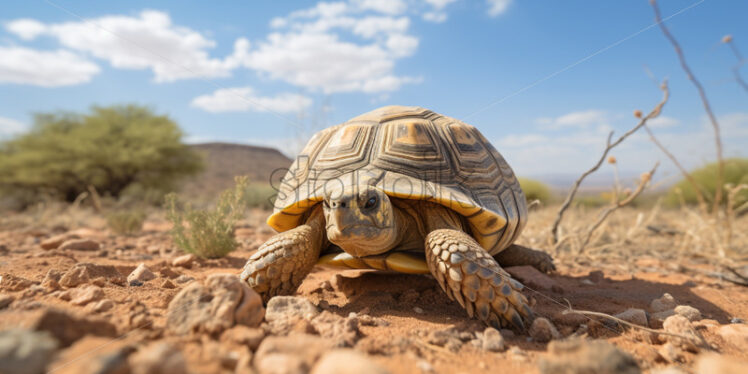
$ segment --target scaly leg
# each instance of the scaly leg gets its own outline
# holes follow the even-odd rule
[[[547,273],[556,270],[552,257],[545,252],[514,244],[494,256],[494,257],[500,265],[505,267],[514,266],[530,265],[542,272]]]
[[[314,210],[305,224],[291,230],[280,233],[272,237],[267,241],[250,257],[239,277],[263,297],[266,303],[272,296],[293,294],[317,261],[322,248],[327,243],[324,228],[324,218],[319,207]]]
[[[519,291],[524,287],[502,269],[493,257],[489,254],[470,236],[463,231],[451,229],[438,229],[429,233],[425,241],[426,261],[432,274],[450,298],[456,300],[466,309],[469,316],[475,316],[494,327],[499,328],[510,324],[521,330],[525,328],[522,317],[532,321],[533,315],[525,297]]]

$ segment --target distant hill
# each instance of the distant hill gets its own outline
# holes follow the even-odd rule
[[[205,168],[203,172],[187,181],[183,187],[182,191],[186,196],[204,198],[211,200],[218,196],[220,192],[233,186],[235,176],[248,175],[252,183],[268,183],[272,174],[275,181],[285,176],[285,171],[293,161],[275,148],[250,145],[223,143],[204,143],[189,145],[204,156]],[[273,171],[279,169],[283,170],[273,175]]]

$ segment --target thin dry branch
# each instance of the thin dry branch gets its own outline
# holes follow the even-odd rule
[[[629,204],[637,197],[641,194],[651,179],[660,163],[658,161],[648,173],[643,174],[638,186],[632,193],[623,200],[618,201],[618,195],[614,196],[614,200],[611,205],[605,208],[598,216],[597,220],[588,230],[584,239],[583,239],[580,251],[588,244],[591,237],[594,232],[605,220],[609,215],[618,209]]]
[[[722,186],[724,178],[724,163],[721,137],[719,124],[712,110],[702,85],[692,72],[686,61],[685,57],[679,44],[662,21],[659,9],[656,0],[649,0],[654,11],[656,23],[657,23],[665,36],[672,45],[679,59],[682,68],[686,74],[688,79],[693,83],[698,92],[705,110],[709,118],[714,131],[717,156],[718,160],[718,174],[716,182],[716,187],[713,205],[713,211],[717,217],[718,210],[722,199]]]
[[[573,200],[583,180],[588,176],[599,169],[606,158],[611,149],[618,145],[635,132],[646,125],[647,121],[658,116],[669,98],[669,91],[666,79],[660,87],[663,92],[663,98],[647,115],[641,118],[638,124],[619,137],[616,141],[611,143],[613,132],[611,131],[606,141],[606,147],[601,156],[594,166],[585,172],[576,180],[562,205],[559,210],[552,226],[551,231],[553,243],[558,243],[558,230],[562,219],[565,212],[568,208]]]
[[[682,165],[672,153],[662,144],[659,141],[649,127],[645,125],[644,128],[651,140],[676,166],[684,177],[691,185],[695,192],[699,207],[704,214],[708,214],[708,207],[701,187],[686,169]]]
[[[564,314],[576,314],[606,318],[627,326],[652,333],[657,334],[676,337],[689,341],[690,341],[696,345],[707,349],[711,349],[710,345],[706,342],[703,337],[697,335],[696,338],[694,336],[690,336],[658,330],[634,324],[629,322],[605,313],[590,311],[573,309],[569,301],[565,299],[569,308],[561,312]]]
[[[739,62],[732,68],[732,70],[736,80],[741,87],[748,92],[748,83],[744,80],[740,74],[740,69],[746,62],[742,55],[735,44],[731,35],[726,35],[723,39],[724,43],[730,45],[731,49]]]

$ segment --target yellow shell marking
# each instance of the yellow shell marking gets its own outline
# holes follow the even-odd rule
[[[407,253],[399,252],[395,252],[359,258],[351,256],[350,254],[344,252],[327,254],[320,257],[317,264],[338,267],[342,267],[356,269],[366,269],[389,270],[405,273],[414,274],[429,274],[429,269],[424,259]]]

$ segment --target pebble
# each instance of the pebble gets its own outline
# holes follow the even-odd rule
[[[183,335],[195,332],[203,332],[211,334],[217,334],[238,324],[254,327],[260,324],[265,314],[261,297],[245,283],[240,281],[235,274],[212,274],[206,280],[204,285],[197,282],[192,283],[181,290],[171,301],[168,306],[167,313],[166,329],[170,332],[177,335]]]
[[[92,251],[98,251],[101,247],[100,243],[91,239],[70,239],[61,244],[57,249],[64,250],[69,250]]]
[[[533,322],[529,330],[529,334],[533,339],[534,341],[541,342],[548,342],[554,339],[560,339],[561,335],[553,324],[546,318],[542,317],[537,317]]]
[[[726,342],[738,348],[743,351],[748,351],[748,325],[742,324],[730,324],[718,327],[717,334]]]
[[[636,308],[630,308],[625,311],[615,315],[614,317],[616,317],[620,319],[637,325],[644,326],[649,326],[648,321],[647,314],[644,310]]]
[[[703,339],[699,333],[694,327],[688,319],[680,315],[673,315],[666,319],[663,324],[663,329],[667,332],[686,336],[691,339],[686,339],[673,336],[666,336],[668,342],[672,342],[674,345],[692,352],[697,352],[698,350],[697,344]]]
[[[40,245],[41,248],[47,250],[57,249],[62,244],[66,241],[72,239],[78,239],[77,235],[72,235],[69,233],[63,233],[46,239],[41,242]]]
[[[124,284],[124,280],[121,275],[114,266],[106,265],[98,265],[91,263],[78,263],[66,271],[60,278],[59,283],[62,287],[71,288],[83,284],[88,283],[95,279],[102,278],[107,280],[115,284]]]
[[[46,372],[47,366],[52,360],[59,344],[48,332],[39,332],[21,329],[9,329],[11,330],[0,331],[0,373],[29,374],[37,374]]]
[[[686,318],[690,321],[697,321],[702,318],[701,314],[699,310],[693,307],[686,305],[679,305],[674,308],[674,313],[682,316]]]
[[[311,374],[386,374],[390,372],[374,361],[366,356],[352,349],[337,349],[326,353],[322,356],[311,371]]]
[[[168,279],[164,279],[161,283],[160,287],[163,288],[168,289],[172,289],[176,288],[176,285]]]
[[[292,336],[270,336],[265,338],[257,349],[253,360],[256,367],[260,373],[306,373],[325,352],[332,348],[333,344],[329,340],[307,334],[297,334]]]
[[[651,311],[656,313],[671,310],[675,308],[677,304],[673,296],[668,293],[664,293],[660,298],[652,300],[650,307]]]
[[[250,327],[242,325],[237,325],[223,332],[219,339],[223,342],[230,342],[239,345],[248,347],[252,351],[256,351],[262,341],[265,337],[265,333],[262,328]]]
[[[748,367],[748,361],[743,360],[733,357],[711,353],[709,353],[700,355],[695,365],[695,374],[712,374],[716,373],[723,374],[745,374]]]
[[[311,324],[316,331],[323,337],[328,338],[332,341],[336,347],[353,347],[360,336],[358,327],[359,323],[358,318],[355,314],[344,318],[328,311],[324,311],[311,320]]]
[[[92,312],[98,313],[102,313],[110,310],[114,307],[114,303],[113,301],[108,299],[104,299],[90,305],[89,307]]]
[[[70,303],[76,305],[83,306],[89,303],[100,300],[104,297],[104,292],[99,286],[89,285],[84,287],[75,289],[71,292],[71,298]]]
[[[604,374],[639,374],[640,370],[635,359],[628,354],[620,350],[613,345],[603,340],[585,340],[576,338],[550,342],[548,346],[548,354],[540,359],[538,365],[539,371],[543,374],[554,374],[558,373],[571,374],[585,374],[589,373]]]
[[[174,345],[164,342],[156,342],[143,347],[129,357],[129,363],[132,374],[188,374],[187,365],[183,355]]]
[[[176,282],[180,284],[189,282],[195,280],[195,278],[184,274],[182,274],[175,279]]]
[[[415,312],[419,314],[424,314],[424,310],[422,308],[418,307],[414,307],[413,310]]]
[[[63,311],[51,308],[36,311],[27,318],[25,324],[30,328],[37,331],[47,331],[58,341],[61,347],[67,347],[87,334],[106,337],[116,337],[117,330],[114,325],[107,321],[98,319],[88,318],[80,318],[72,316]]]
[[[679,362],[683,360],[683,351],[678,347],[671,342],[667,342],[658,348],[658,353],[667,361],[673,363]]]
[[[148,281],[156,278],[155,274],[143,263],[141,263],[127,276],[127,282],[132,285],[134,283],[140,282],[141,284]]]
[[[500,332],[494,328],[489,327],[484,330],[482,337],[482,349],[486,351],[493,352],[501,352],[506,349],[504,339]]]
[[[0,289],[7,291],[13,292],[25,290],[35,283],[27,279],[10,274],[7,273],[0,275]]]
[[[187,254],[174,258],[171,263],[171,265],[177,267],[190,268],[192,267],[194,262],[195,262],[195,256],[191,254]]]
[[[315,317],[320,313],[316,306],[307,299],[299,296],[275,296],[268,301],[267,305],[267,309],[265,313],[265,319],[270,322],[283,319],[295,319],[299,318],[309,320]]]
[[[15,299],[15,297],[11,295],[5,294],[0,294],[0,310],[1,310],[9,306]]]

